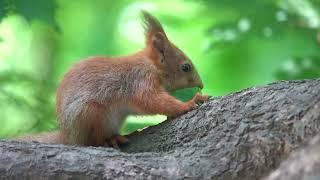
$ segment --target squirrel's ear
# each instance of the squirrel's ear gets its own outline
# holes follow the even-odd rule
[[[165,44],[167,39],[166,38],[162,33],[157,33],[155,34],[151,37],[151,43],[152,49],[157,51],[158,54],[159,52],[162,56],[165,50]]]
[[[162,64],[164,61],[164,54],[166,46],[167,40],[165,36],[161,33],[156,33],[151,37],[150,44],[152,50],[152,54],[158,58]]]
[[[144,28],[145,30],[146,41],[147,45],[150,45],[150,43],[153,43],[153,39],[157,36],[158,36],[157,34],[161,33],[164,38],[166,38],[166,35],[161,24],[160,23],[157,19],[146,11],[142,11],[143,21]]]

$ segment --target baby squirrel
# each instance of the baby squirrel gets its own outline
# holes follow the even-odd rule
[[[91,57],[80,62],[74,65],[71,69],[64,77],[57,92],[56,102],[57,113],[61,129],[60,136],[60,140],[65,144],[90,145],[95,146],[108,145],[117,148],[122,144],[128,141],[125,137],[119,135],[119,129],[128,115],[132,114],[139,115],[162,114],[171,117],[175,117],[193,109],[200,103],[206,101],[209,97],[198,93],[193,98],[193,99],[185,103],[177,99],[168,93],[174,90],[191,87],[196,87],[203,88],[203,84],[194,66],[188,57],[168,39],[162,26],[158,20],[146,11],[142,11],[144,22],[146,41],[146,47],[141,51],[129,56],[121,57]]]

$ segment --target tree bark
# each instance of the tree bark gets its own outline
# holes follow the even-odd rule
[[[265,180],[316,180],[320,179],[320,135],[317,135],[317,136],[313,138],[307,147],[303,148],[302,148],[297,152],[293,152],[285,162],[281,163],[280,167],[269,175],[269,177],[264,179]]]
[[[121,148],[121,152],[110,148],[81,147],[52,144],[17,142],[4,140],[0,141],[0,179],[19,179],[23,177],[27,179],[103,179],[113,178],[122,179],[252,179],[257,179],[267,176],[270,172],[278,167],[283,160],[287,158],[290,153],[296,149],[303,146],[319,132],[320,116],[320,79],[314,80],[292,81],[281,81],[262,87],[253,87],[227,96],[213,98],[196,109],[172,120],[168,120],[156,126],[150,127],[140,132],[136,132],[128,136],[130,143]]]

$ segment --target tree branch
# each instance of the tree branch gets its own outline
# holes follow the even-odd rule
[[[0,179],[27,177],[31,179],[41,179],[45,178],[54,179],[83,179],[88,178],[92,179],[111,178],[129,179],[144,178],[153,179],[157,178],[174,179],[192,178],[190,179],[256,179],[266,176],[282,162],[290,153],[307,142],[319,132],[320,116],[320,80],[290,81],[277,82],[263,87],[256,87],[244,90],[227,96],[214,98],[200,106],[199,108],[177,118],[129,135],[130,144],[122,148],[122,152],[108,148],[81,147],[20,142],[0,141]]]

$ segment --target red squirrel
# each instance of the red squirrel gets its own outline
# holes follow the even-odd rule
[[[203,84],[195,67],[187,56],[169,40],[160,22],[153,16],[146,11],[142,11],[144,22],[146,41],[146,47],[142,50],[130,56],[118,57],[90,57],[75,64],[64,77],[58,89],[56,99],[56,105],[57,115],[61,129],[59,135],[60,143],[69,144],[99,146],[106,145],[117,148],[122,144],[129,141],[119,133],[120,128],[127,116],[131,114],[138,115],[162,114],[171,117],[175,117],[193,109],[199,104],[207,100],[208,96],[202,95],[198,92],[189,102],[183,102],[168,93],[179,89],[193,87],[203,88]],[[54,139],[54,137],[45,136]]]

